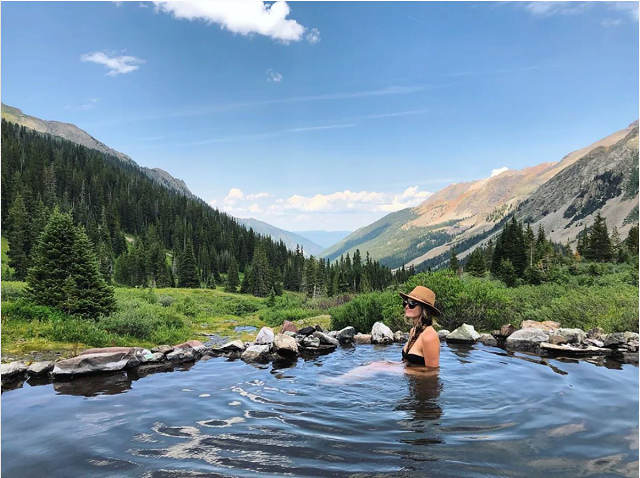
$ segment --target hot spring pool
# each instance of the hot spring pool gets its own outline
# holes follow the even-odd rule
[[[138,378],[124,373],[42,385],[29,385],[2,393],[2,477],[171,476],[381,476],[518,476],[638,476],[638,367],[609,362],[602,367],[586,361],[562,361],[506,352],[478,344],[471,346],[442,345],[440,374],[424,378],[389,372],[343,384],[324,384],[324,380],[373,361],[400,359],[401,345],[342,347],[330,354],[299,362],[288,368],[274,370],[272,365],[256,366],[220,358],[197,362],[192,367]]]

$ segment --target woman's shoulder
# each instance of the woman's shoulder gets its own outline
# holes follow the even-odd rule
[[[426,341],[434,340],[439,342],[439,337],[437,333],[433,327],[432,326],[428,326],[423,332],[421,335],[422,335],[423,340],[428,340]]]

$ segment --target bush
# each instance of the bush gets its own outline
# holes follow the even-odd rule
[[[378,321],[384,322],[393,329],[407,328],[402,319],[402,312],[400,299],[395,292],[375,292],[358,295],[349,302],[330,311],[331,317],[331,328],[335,330],[341,329],[347,326],[353,326],[359,333],[369,333],[374,323]]]
[[[186,316],[193,318],[198,314],[199,310],[198,306],[194,300],[191,297],[187,296],[180,301],[176,304],[176,308],[178,311]]]
[[[6,301],[15,300],[23,296],[23,293],[26,286],[25,282],[12,282],[3,280],[1,284],[1,297],[2,301]]]
[[[56,316],[51,321],[50,326],[45,331],[44,336],[51,340],[63,342],[70,342],[83,343],[95,347],[101,347],[113,345],[117,342],[117,338],[103,329],[93,321],[72,317],[62,317]]]
[[[263,309],[260,314],[260,319],[264,321],[268,325],[274,327],[282,324],[285,320],[294,321],[313,316],[320,315],[324,312],[323,311],[298,307],[283,309]]]
[[[163,327],[171,329],[180,329],[185,327],[184,321],[177,315],[168,310],[161,309],[150,304],[129,301],[126,307],[121,308],[110,316],[100,319],[99,324],[102,328],[111,333],[119,335],[124,335],[146,340],[150,340],[155,332]]]
[[[159,296],[158,303],[164,307],[168,307],[172,305],[175,301],[175,299],[171,296],[167,295]]]
[[[63,318],[67,317],[64,313],[56,309],[47,306],[37,305],[23,298],[21,298],[14,302],[7,302],[2,305],[2,317],[14,320],[35,321],[33,320],[46,321],[55,318]]]

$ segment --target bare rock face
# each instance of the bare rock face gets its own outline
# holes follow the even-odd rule
[[[371,332],[372,339],[372,343],[377,344],[389,344],[394,342],[394,335],[390,328],[382,322],[376,322],[373,326]]]
[[[516,331],[507,338],[505,342],[507,349],[514,350],[538,353],[540,348],[540,343],[544,342],[548,342],[549,335],[543,330],[539,328],[525,328]]]
[[[288,357],[296,356],[298,353],[298,346],[296,340],[292,337],[286,334],[275,334],[273,345],[275,352],[283,356]]]
[[[476,332],[474,326],[467,324],[462,324],[462,325],[446,336],[446,340],[453,342],[461,342],[474,343],[480,338],[480,334]]]
[[[530,320],[524,320],[521,325],[521,329],[532,328],[536,328],[548,332],[560,328],[560,323],[553,321],[545,321],[541,322]]]

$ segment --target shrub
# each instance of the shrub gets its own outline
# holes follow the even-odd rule
[[[14,320],[35,321],[33,320],[46,321],[55,318],[68,318],[65,314],[58,310],[47,306],[39,305],[33,303],[23,298],[21,298],[14,302],[7,302],[2,305],[2,317]]]
[[[261,311],[260,318],[268,325],[274,327],[282,324],[285,320],[294,321],[313,316],[320,315],[324,312],[323,311],[298,307],[283,309],[265,309]]]
[[[358,332],[365,333],[369,333],[374,323],[378,321],[383,321],[389,326],[397,328],[407,328],[401,320],[402,315],[400,306],[401,302],[396,293],[388,291],[389,292],[375,292],[363,294],[354,297],[350,302],[330,310],[331,318],[331,328],[337,330],[341,329],[347,326],[353,326]]]
[[[171,296],[167,295],[159,296],[158,303],[164,307],[168,307],[172,305],[174,303],[175,299]]]
[[[24,282],[20,282],[2,281],[1,286],[1,297],[2,301],[6,301],[15,300],[23,296],[23,293],[26,285]]]
[[[176,304],[176,308],[178,311],[186,316],[193,318],[198,314],[199,310],[198,306],[194,300],[191,297],[187,296],[180,301]]]
[[[99,321],[99,325],[107,331],[114,334],[121,335],[125,335],[141,339],[150,340],[155,332],[161,328],[166,327],[172,329],[182,329],[185,325],[183,321],[178,315],[168,310],[160,309],[150,304],[129,301],[127,307],[121,308],[116,312],[110,316],[104,317]]]
[[[47,338],[54,341],[83,343],[90,346],[99,347],[109,346],[117,343],[117,338],[102,328],[95,321],[89,321],[73,317],[62,317],[56,316],[51,320],[50,327],[47,328],[44,334]]]

